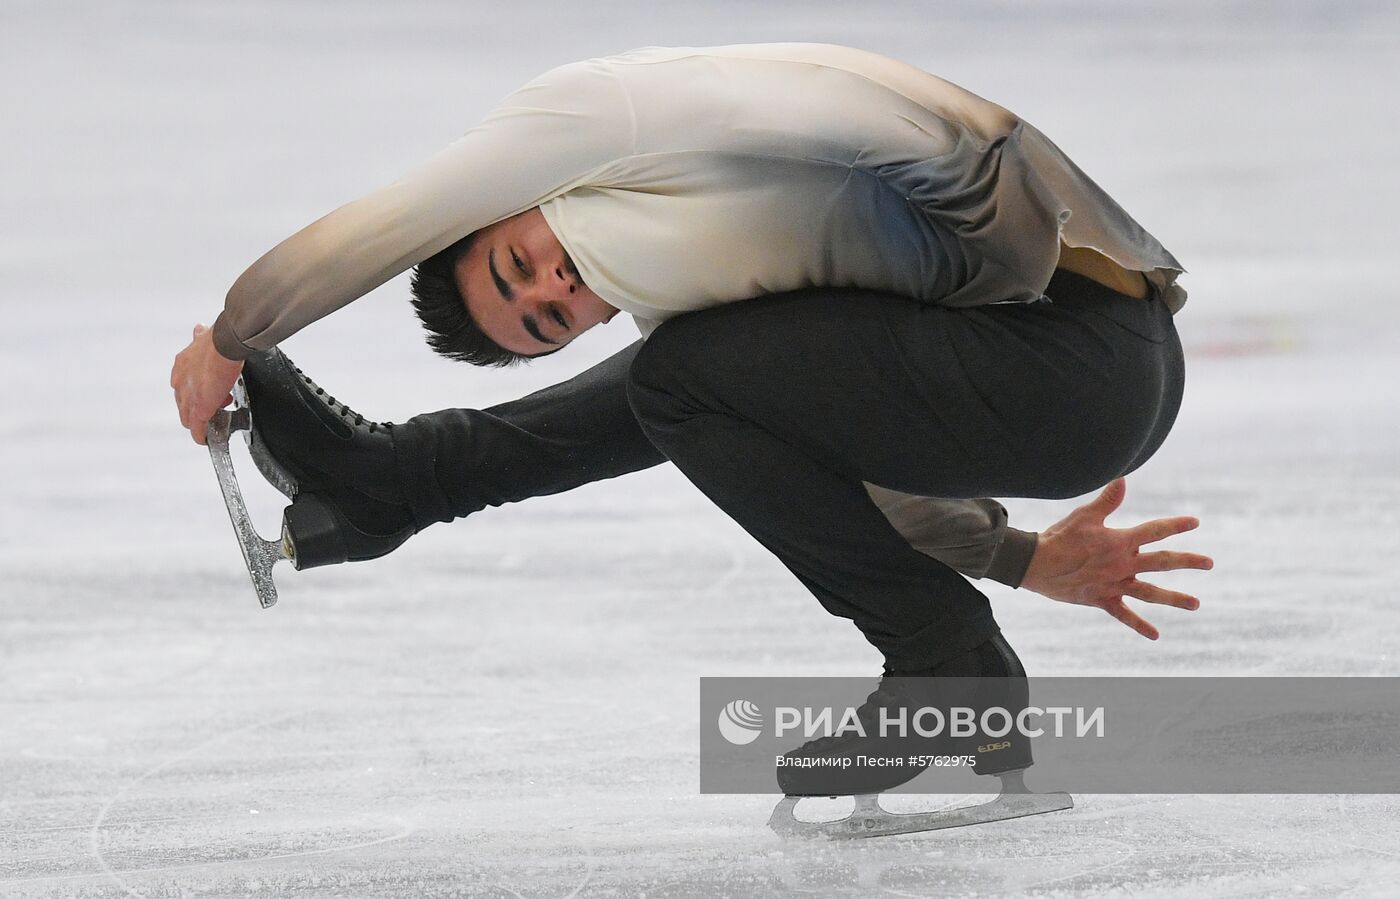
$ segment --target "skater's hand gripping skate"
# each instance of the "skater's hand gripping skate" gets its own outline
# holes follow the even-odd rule
[[[1158,630],[1125,605],[1124,596],[1194,612],[1200,600],[1183,593],[1167,590],[1140,580],[1137,576],[1145,572],[1213,568],[1213,560],[1200,554],[1174,551],[1141,552],[1142,546],[1197,528],[1199,520],[1185,516],[1152,520],[1124,530],[1106,527],[1105,518],[1121,506],[1127,490],[1124,478],[1111,482],[1093,502],[1079,508],[1040,535],[1038,545],[1021,586],[1058,601],[1098,607],[1152,641],[1159,637]]]
[[[189,429],[196,444],[205,445],[208,423],[217,411],[232,402],[231,391],[243,367],[243,362],[227,359],[219,354],[213,343],[212,332],[201,324],[194,326],[192,342],[175,357],[169,384],[174,390],[182,425]]]

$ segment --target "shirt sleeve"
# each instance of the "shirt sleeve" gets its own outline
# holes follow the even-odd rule
[[[603,60],[589,60],[554,69],[509,96],[481,123],[444,150],[393,183],[332,212],[278,244],[243,273],[232,286],[213,329],[216,347],[226,358],[237,359],[271,347],[312,322],[340,308],[477,229],[528,209],[597,175],[629,150],[634,138],[627,96]]]
[[[1013,587],[1020,586],[1038,543],[1037,534],[1009,527],[1005,507],[991,499],[943,499],[906,494],[866,483],[866,490],[888,520],[915,549],[974,579],[988,578]]]

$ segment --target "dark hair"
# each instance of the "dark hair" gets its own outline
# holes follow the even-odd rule
[[[479,366],[506,367],[527,361],[533,357],[503,348],[486,335],[471,316],[455,276],[457,265],[470,247],[475,236],[474,232],[418,264],[413,270],[410,287],[413,295],[412,304],[427,333],[426,340],[434,351],[448,358]]]

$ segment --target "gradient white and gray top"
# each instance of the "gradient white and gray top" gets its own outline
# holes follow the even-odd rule
[[[672,315],[759,295],[811,286],[848,286],[888,291],[954,307],[1037,299],[1057,266],[1061,244],[1093,248],[1127,270],[1144,272],[1174,312],[1184,303],[1177,260],[1040,132],[994,103],[912,66],[868,52],[831,45],[767,44],[708,48],[648,48],[554,68],[506,98],[483,122],[403,178],[327,215],[278,245],[250,267],[232,287],[213,335],[221,352],[235,359],[265,349],[478,229],[537,205],[586,282],[601,298],[637,318],[643,332]]]

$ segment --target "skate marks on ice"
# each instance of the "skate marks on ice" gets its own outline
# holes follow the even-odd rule
[[[0,604],[4,625],[0,632],[0,700],[17,697],[59,705],[128,696],[176,696],[182,686],[218,667],[237,641],[200,597],[205,591],[220,590],[233,579],[213,577],[206,568],[174,564],[148,569],[129,562],[116,588],[108,559],[71,559],[58,577],[48,563],[6,572],[6,587],[14,601]],[[57,757],[70,751],[47,741],[21,750],[36,757]],[[81,726],[66,735],[81,744]],[[10,733],[23,733],[12,715]]]
[[[1333,797],[1277,797],[1281,813],[1296,815],[1297,825],[1281,828],[1273,815],[1239,826],[1233,815],[1216,816],[1213,804],[1192,796],[1119,797],[1089,796],[1072,815],[1020,821],[989,827],[850,842],[785,844],[771,865],[785,894],[924,897],[981,896],[1166,896],[1219,897],[1299,895],[1376,895],[1377,884],[1394,882],[1400,874],[1394,851],[1377,847],[1395,845],[1396,826],[1384,823],[1364,849],[1386,857],[1381,864],[1351,863],[1331,865],[1343,843],[1329,838],[1299,843],[1300,832],[1337,826],[1338,819]],[[1347,797],[1348,802],[1359,799],[1375,814],[1394,821],[1395,797]],[[1238,801],[1237,812],[1247,819],[1256,797],[1224,797]],[[906,801],[928,797],[902,796]]]
[[[1338,826],[1340,811],[1333,797],[1240,798],[1240,814],[1260,813],[1254,827],[1215,825],[1216,807],[1192,797],[1080,797],[1076,811],[949,832],[865,841],[862,848],[785,846],[762,828],[773,798],[695,797],[690,683],[680,674],[659,678],[638,698],[634,684],[655,664],[680,665],[709,602],[727,614],[741,614],[749,579],[710,592],[736,564],[717,538],[693,542],[714,582],[677,577],[681,546],[641,560],[628,580],[599,589],[536,578],[508,563],[493,572],[480,595],[461,595],[466,572],[486,568],[486,547],[460,556],[461,574],[435,571],[393,594],[404,625],[385,623],[382,595],[393,579],[351,590],[354,578],[326,580],[307,601],[264,614],[240,601],[226,618],[253,629],[183,683],[162,686],[148,670],[143,690],[102,693],[138,718],[97,730],[109,743],[91,746],[91,775],[68,774],[78,766],[30,770],[28,796],[72,803],[72,814],[5,813],[3,846],[31,824],[69,829],[26,839],[23,870],[0,873],[0,894],[45,897],[208,894],[363,896],[762,895],[794,894],[923,896],[1103,894],[1221,896],[1283,893],[1354,849],[1310,837]],[[541,638],[554,661],[547,677],[509,648],[520,634],[521,602],[537,604],[559,627]],[[96,582],[74,612],[117,623],[141,605],[140,596],[103,606]],[[1347,809],[1378,812],[1377,846],[1395,845],[1396,809],[1363,797]],[[377,693],[339,708],[319,704],[351,675]],[[531,723],[513,722],[497,695],[509,685],[533,710]],[[1346,890],[1363,882],[1352,861],[1327,873],[1326,883]],[[95,831],[102,856],[121,884],[101,872],[90,844],[99,809],[122,789]],[[735,650],[715,630],[694,651],[702,660]],[[103,714],[79,692],[55,692],[74,715]],[[199,696],[213,696],[223,723],[200,724]],[[922,797],[885,797],[891,810],[912,810]],[[64,875],[66,862],[71,880],[15,880],[31,874]],[[688,711],[664,724],[659,713],[674,706]],[[1400,873],[1383,857],[1371,874]],[[126,742],[134,728],[151,732],[146,742]],[[285,708],[296,697],[311,697],[310,708]],[[227,592],[247,591],[240,571]],[[778,602],[771,596],[754,607],[765,614]],[[776,575],[764,589],[791,589]],[[649,611],[644,625],[634,620],[639,603]],[[168,718],[141,709],[168,707]]]
[[[104,848],[103,829],[113,808],[142,783],[199,755],[209,748],[237,737],[254,734],[263,729],[303,717],[300,712],[276,717],[244,727],[222,733],[187,751],[170,758],[149,769],[108,799],[101,807],[88,833],[89,848],[104,874],[132,895],[140,895],[129,888],[121,875],[128,873],[167,872],[187,868],[221,864],[236,864],[244,862],[262,863],[290,858],[361,849],[404,838],[413,832],[413,827],[400,824],[402,829],[393,835],[327,848],[306,848],[289,851],[274,850],[265,855],[230,859],[222,859],[140,868],[125,868],[120,872],[113,868]],[[244,844],[234,851],[240,854],[248,852],[248,846]],[[249,809],[250,815],[258,814],[258,809]]]
[[[101,890],[82,881],[3,886],[0,891],[26,897],[211,895],[436,897],[461,896],[539,897],[644,895],[653,897],[814,895],[927,897],[1030,896],[1052,899],[1077,895],[1218,897],[1296,895],[1298,884],[1324,884],[1334,896],[1353,888],[1365,896],[1400,870],[1393,866],[1319,869],[1329,855],[1288,844],[1276,834],[1260,844],[1248,829],[1230,834],[1231,818],[1211,822],[1212,810],[1187,797],[1158,797],[1143,802],[1091,796],[1084,820],[1039,824],[1034,818],[957,833],[924,834],[848,843],[788,844],[753,837],[753,828],[738,824],[760,813],[759,807],[723,809],[708,822],[696,820],[677,794],[663,805],[677,816],[668,825],[637,827],[638,816],[657,803],[657,794],[637,792],[610,797],[475,802],[470,826],[440,818],[444,831],[421,830],[403,839],[350,852],[272,859],[262,865],[171,866],[162,873],[120,872],[127,889]]]
[[[393,896],[450,895],[465,882],[479,895],[491,881],[512,895],[517,841],[537,835],[548,840],[536,849],[541,880],[521,895],[538,895],[542,882],[555,886],[583,884],[587,872],[576,868],[588,845],[566,846],[568,830],[581,826],[636,836],[637,809],[651,806],[651,786],[677,778],[648,748],[636,749],[636,728],[671,733],[678,725],[623,716],[585,741],[563,739],[562,731],[580,732],[569,713],[580,697],[530,695],[532,712],[551,725],[549,740],[535,739],[536,729],[509,716],[510,707],[482,701],[501,686],[492,679],[476,698],[469,687],[452,696],[403,694],[355,698],[249,719],[256,703],[237,697],[214,697],[212,713],[171,707],[174,697],[149,704],[169,711],[108,729],[106,743],[92,743],[90,757],[19,767],[20,799],[7,787],[0,795],[0,896],[239,894]],[[627,808],[597,799],[610,784],[628,791]],[[662,746],[666,760],[680,757],[686,745]],[[294,697],[267,695],[264,702],[285,708]],[[288,694],[306,691],[306,684],[286,679]],[[32,731],[62,734],[38,721],[29,723]]]
[[[135,774],[102,802],[89,825],[30,826],[36,819],[72,817],[76,809],[66,809],[60,796],[48,813],[31,808],[12,818],[8,801],[2,809],[9,826],[0,831],[0,843],[13,847],[18,855],[0,860],[0,889],[6,896],[26,885],[52,886],[56,895],[76,894],[91,882],[105,882],[132,896],[147,895],[131,887],[130,879],[138,875],[169,880],[169,875],[222,866],[263,866],[292,859],[358,851],[404,839],[414,831],[414,825],[392,815],[358,812],[327,815],[322,801],[312,791],[267,775],[267,770],[287,768],[287,760],[260,750],[272,732],[298,722],[303,728],[315,712],[298,711],[226,729],[192,747],[169,756]],[[252,787],[235,772],[265,772]],[[150,810],[187,809],[180,814],[152,814]],[[79,839],[86,844],[87,862],[77,850]]]

